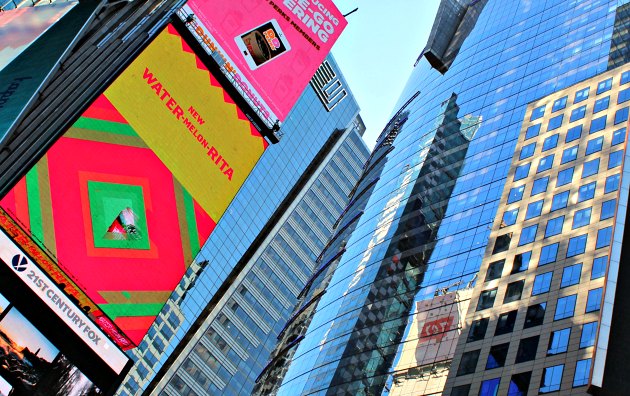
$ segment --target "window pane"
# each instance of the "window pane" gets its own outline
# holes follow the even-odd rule
[[[494,379],[486,380],[481,383],[480,392],[479,391],[479,396],[497,396],[500,382],[500,378],[496,378]]]
[[[612,199],[604,202],[602,202],[600,218],[600,220],[604,220],[613,217],[615,213],[616,205],[616,199]]]
[[[531,258],[531,251],[530,251],[519,254],[517,254],[514,259],[513,266],[511,272],[511,274],[513,274],[525,271],[528,269]]]
[[[594,133],[605,129],[607,117],[605,114],[604,116],[597,118],[593,119],[590,126],[589,133]]]
[[[601,256],[594,259],[593,264],[591,276],[591,279],[595,279],[600,278],[604,276],[606,271],[608,259],[608,256]]]
[[[574,314],[576,301],[578,296],[575,294],[569,296],[558,298],[556,309],[554,315],[554,320],[560,320],[566,318],[572,317]]]
[[[487,282],[501,277],[503,268],[504,267],[505,259],[493,262],[489,265],[485,281]]]
[[[546,302],[544,303],[536,304],[528,307],[524,324],[524,329],[530,328],[535,326],[542,325],[544,319],[546,308]]]
[[[537,168],[537,173],[538,173],[551,169],[552,165],[553,165],[554,155],[549,155],[542,158],[541,159]],[[529,167],[527,170],[528,170],[529,173]]]
[[[579,187],[578,192],[578,202],[581,202],[592,199],[594,196],[596,188],[596,182],[592,182],[585,185]]]
[[[529,126],[526,132],[525,137],[526,140],[534,137],[539,135],[541,124],[537,124]]]
[[[591,216],[592,208],[589,207],[575,212],[573,219],[572,229],[574,229],[582,227],[590,224],[590,220]]]
[[[506,210],[508,211],[504,212],[502,223],[501,222],[501,227],[504,227],[512,225],[516,223],[517,218],[519,210],[517,207],[516,209]]]
[[[480,296],[477,307],[477,311],[485,309],[490,308],[493,306],[494,302],[496,296],[497,288],[493,288],[495,289],[487,290],[483,291],[480,295]]]
[[[534,120],[542,118],[544,115],[545,109],[545,105],[541,106],[532,110],[532,113],[530,117],[530,121],[534,121]]]
[[[580,348],[584,348],[589,347],[594,345],[595,340],[597,332],[597,327],[598,323],[596,320],[595,322],[587,323],[583,325],[582,332],[580,340]]]
[[[567,250],[566,258],[571,257],[584,253],[587,240],[587,233],[576,237],[570,238]]]
[[[513,331],[515,322],[517,315],[517,309],[500,315],[497,321],[497,326],[495,330],[495,336],[509,333]]]
[[[480,352],[480,350],[474,350],[476,351],[471,351],[463,353],[457,373],[457,376],[465,375],[467,374],[474,373],[475,371]]]
[[[627,71],[622,73],[621,78],[620,85],[623,85],[629,82],[630,82],[630,71]]]
[[[573,109],[570,116],[570,122],[572,122],[576,121],[585,117],[586,111],[586,105],[583,105],[583,106]]]
[[[605,191],[603,192],[607,193],[612,192],[617,190],[619,186],[619,174],[615,174],[617,175],[612,175],[606,178],[605,185]]]
[[[504,304],[520,300],[522,295],[522,291],[524,286],[524,280],[513,282],[507,285],[506,291],[503,302]]]
[[[518,245],[519,246],[525,245],[531,243],[535,240],[538,226],[537,224],[523,228],[522,232],[521,233]]]
[[[543,370],[543,374],[539,390],[539,393],[547,393],[551,392],[558,391],[560,388],[564,366],[563,364],[554,366],[548,367]]]
[[[516,202],[521,200],[523,196],[525,186],[523,185],[524,186],[515,187],[511,189],[508,195],[507,204],[511,203]]]
[[[553,355],[566,352],[568,349],[569,338],[570,339],[571,328],[565,328],[567,329],[558,330],[551,333],[547,353],[547,355]]]
[[[629,107],[625,107],[616,111],[614,119],[614,125],[616,125],[624,122],[628,120],[629,111]]]
[[[609,156],[608,169],[611,169],[621,165],[623,157],[623,151],[621,150],[617,150],[619,151],[611,152]]]
[[[533,360],[535,359],[539,341],[539,336],[535,336],[533,337],[525,338],[520,341],[515,361],[515,363],[520,363]]]
[[[530,144],[523,146],[520,153],[519,158],[519,160],[525,159],[530,157],[534,154],[536,146],[536,143],[530,143]]]
[[[620,104],[630,100],[630,89],[626,89],[618,92],[618,99],[617,103]]]
[[[556,187],[559,187],[564,185],[569,184],[572,182],[574,172],[574,168],[573,167],[560,171],[558,174],[557,180]]]
[[[570,162],[576,159],[577,158],[578,150],[579,146],[575,146],[571,147],[564,150],[562,154],[561,160],[561,164],[566,164],[564,163]]]
[[[555,100],[552,107],[552,112],[555,112],[564,109],[566,106],[567,98],[568,98],[566,95],[565,97]]]
[[[534,280],[532,292],[532,295],[536,295],[545,293],[549,291],[553,275],[553,271],[537,275]]]
[[[580,282],[582,267],[581,263],[566,267],[563,269],[563,273],[560,287],[562,288],[574,285]]]
[[[626,132],[626,128],[622,128],[613,132],[612,143],[613,146],[616,145],[623,143],[625,140]]]
[[[556,261],[559,243],[556,243],[548,245],[542,247],[539,260],[539,267]]]
[[[600,159],[596,157],[596,159],[591,160],[584,163],[583,171],[582,174],[582,178],[584,178],[598,173]],[[527,171],[529,171],[529,167],[528,166]]]
[[[598,82],[597,92],[596,94],[598,95],[611,89],[612,85],[612,78],[610,78],[608,79],[603,81],[599,83]]]
[[[512,233],[506,233],[508,234],[501,235],[496,238],[495,245],[493,250],[493,254],[499,253],[505,251],[509,249],[510,242],[511,244]]]
[[[554,148],[557,146],[559,134],[555,134],[553,135],[548,137],[544,140],[542,150],[543,152]]]
[[[611,241],[612,235],[612,226],[602,229],[598,230],[597,240],[596,243],[596,249],[598,249],[604,247],[609,246]]]
[[[599,137],[588,141],[586,149],[586,155],[589,155],[602,150],[603,144],[603,137]]]
[[[578,103],[588,98],[589,94],[589,91],[590,87],[586,87],[588,88],[580,89],[582,90],[576,92],[574,99],[574,104],[577,103]]]
[[[564,220],[564,216],[560,216],[549,220],[546,227],[544,236],[545,238],[560,234],[562,231]]]
[[[487,328],[489,322],[489,318],[483,318],[478,320],[473,321],[470,328],[467,340],[467,342],[472,342],[480,340],[484,338]]]
[[[557,210],[559,209],[566,208],[568,201],[570,191],[566,191],[561,193],[554,195],[552,202],[551,209],[551,211]]]
[[[609,105],[610,98],[608,95],[607,97],[601,98],[595,101],[594,110],[593,108],[593,113],[597,113],[604,110],[608,109]]]
[[[525,220],[530,219],[536,217],[540,215],[542,211],[544,201],[543,200],[539,200],[528,204],[526,212]]]
[[[566,143],[579,139],[581,137],[582,129],[582,125],[578,125],[568,129],[567,134],[565,140]]]
[[[534,196],[541,193],[545,192],[547,189],[548,182],[549,180],[549,176],[537,179],[533,182],[531,196]]]
[[[585,313],[597,311],[601,308],[602,294],[603,289],[600,286],[600,288],[589,290],[588,294]]]
[[[573,382],[573,387],[577,387],[587,385],[589,380],[589,376],[591,367],[591,358],[587,359],[577,361]]]
[[[467,385],[462,385],[456,386],[452,388],[451,396],[469,396],[469,392],[470,390],[471,384],[465,384]]]
[[[557,129],[562,125],[563,119],[563,113],[559,115],[554,117],[550,119],[548,124],[547,131],[551,131]]]
[[[505,343],[498,345],[492,346],[488,355],[486,366],[486,370],[500,367],[504,366],[509,347],[509,343]]]
[[[532,165],[529,163],[517,166],[515,172],[513,181],[517,181],[525,178],[528,176],[530,167]]]
[[[510,383],[508,390],[508,396],[527,396],[527,393],[530,383],[532,371],[512,375]]]

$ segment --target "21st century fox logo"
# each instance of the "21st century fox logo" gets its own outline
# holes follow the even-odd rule
[[[14,269],[18,272],[22,272],[25,271],[28,265],[27,259],[23,256],[18,254],[12,258],[12,265]]]

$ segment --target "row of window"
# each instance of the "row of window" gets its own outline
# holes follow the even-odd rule
[[[587,141],[585,155],[587,156],[603,150],[604,136],[600,136]],[[551,150],[557,147],[559,138],[559,134],[556,133],[546,138],[542,143],[541,153]],[[573,161],[577,158],[579,143],[563,151],[561,164]],[[537,146],[536,141],[523,146],[519,154],[519,160],[523,160],[531,157],[535,154]],[[611,148],[624,142],[627,129],[624,127],[613,131],[611,142]],[[582,131],[582,126],[578,125],[569,129],[565,139],[565,143],[569,143],[580,138]],[[619,122],[627,121],[628,115],[628,108],[625,108],[625,119]]]
[[[553,392],[560,390],[564,368],[564,364],[544,368],[539,388],[539,394],[543,394]],[[509,384],[507,396],[521,396],[526,395],[531,381],[532,371],[512,375]],[[588,384],[588,379],[592,362],[590,358],[577,361],[573,377],[572,385],[574,388],[584,386]],[[494,378],[482,382],[480,387],[479,396],[497,396],[501,378]],[[451,391],[451,396],[469,396],[471,384],[455,386]]]
[[[576,104],[588,99],[590,92],[590,87],[586,87],[576,92],[573,100],[573,104]],[[599,83],[597,89],[596,95],[599,95],[612,89],[613,79],[612,77]],[[563,97],[555,100],[552,106],[551,113],[557,112],[566,108],[568,96]],[[546,104],[532,110],[530,121],[534,121],[543,117],[545,113]],[[622,103],[630,99],[630,97],[626,97],[630,94],[630,89],[620,91],[617,103]],[[620,86],[630,82],[630,71],[622,73],[620,81]],[[622,92],[628,92],[626,93],[622,94]]]

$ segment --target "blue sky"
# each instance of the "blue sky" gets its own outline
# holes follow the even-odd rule
[[[361,115],[368,128],[363,138],[371,149],[374,145],[375,140],[390,117],[394,106],[412,70],[416,59],[425,45],[439,4],[439,0],[390,0],[386,1],[368,0],[334,0],[337,6],[344,14],[358,6],[358,11],[348,17],[348,25],[335,45],[332,51],[361,108]]]

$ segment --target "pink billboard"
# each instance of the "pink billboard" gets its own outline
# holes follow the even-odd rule
[[[189,26],[213,52],[218,52],[223,61],[222,66],[223,71],[231,74],[236,84],[263,114],[264,118],[284,120],[287,115],[347,24],[346,20],[331,0],[190,0],[183,9],[187,16],[194,15],[194,21]]]

